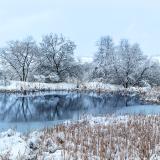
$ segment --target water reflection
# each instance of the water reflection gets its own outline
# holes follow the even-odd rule
[[[75,120],[79,118],[82,114],[92,114],[96,115],[109,113],[113,113],[120,108],[131,105],[140,104],[137,96],[123,96],[119,94],[106,94],[98,95],[94,94],[78,93],[52,92],[54,93],[35,94],[37,95],[25,94],[21,95],[13,94],[0,94],[0,122],[30,122],[49,121],[62,120],[71,119]]]

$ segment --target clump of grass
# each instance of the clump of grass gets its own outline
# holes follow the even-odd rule
[[[127,116],[123,119],[117,118],[108,115],[102,119],[111,122],[106,124],[100,121],[90,121],[87,117],[80,121],[69,124],[65,124],[56,126],[52,128],[48,128],[37,134],[36,141],[35,147],[30,148],[30,151],[26,158],[26,154],[17,157],[17,160],[24,159],[35,159],[41,160],[45,159],[45,155],[54,156],[50,159],[55,159],[54,157],[57,152],[60,153],[59,159],[68,160],[76,159],[77,160],[122,160],[126,159],[131,160],[137,159],[142,160],[150,160],[152,156],[159,155],[160,157],[160,116],[149,116],[141,115]],[[0,160],[5,160],[9,159],[9,153],[6,154],[0,157]],[[26,142],[30,135],[26,136]]]
[[[99,160],[108,159],[133,159],[137,158],[145,160],[146,159],[150,159],[152,155],[156,153],[155,147],[160,144],[160,116],[143,116],[130,116],[127,122],[116,122],[112,124],[106,125],[96,123],[96,124],[92,125],[86,120],[82,122],[77,123],[68,125],[60,125],[50,129],[46,129],[44,132],[43,141],[44,143],[49,137],[61,148],[63,159],[80,159],[84,160],[91,159],[101,159]],[[59,136],[62,132],[64,136],[62,137]]]
[[[8,152],[2,155],[0,155],[0,160],[9,160],[10,154],[9,150]]]

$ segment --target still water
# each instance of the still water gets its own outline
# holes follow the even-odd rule
[[[0,131],[6,130],[10,128],[16,129],[21,132],[25,132],[37,129],[40,129],[62,123],[67,120],[73,121],[77,120],[85,114],[99,115],[108,114],[160,114],[160,106],[156,105],[143,105],[143,102],[139,100],[138,96],[132,96],[134,95],[127,96],[123,96],[120,94],[98,94],[92,93],[62,92],[38,92],[40,93],[16,94],[0,93]]]

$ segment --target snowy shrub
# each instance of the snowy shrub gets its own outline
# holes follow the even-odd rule
[[[52,82],[56,82],[60,81],[60,77],[56,74],[58,73],[52,73],[47,77],[45,78],[50,78],[48,79]]]
[[[45,76],[43,75],[34,75],[33,77],[35,81],[40,82],[45,82]]]

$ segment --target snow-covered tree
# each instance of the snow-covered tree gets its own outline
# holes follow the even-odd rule
[[[144,73],[149,69],[147,57],[143,55],[143,54],[138,44],[136,44],[130,45],[128,41],[129,40],[121,40],[120,44],[117,48],[115,56],[114,69],[115,74],[115,78],[117,78],[118,83],[122,84],[123,86],[127,88],[130,85],[134,85],[138,83],[143,77]]]
[[[107,37],[103,37],[101,38],[99,43],[98,44],[98,51],[95,56],[94,65],[95,63],[95,68],[93,72],[93,78],[103,78],[103,81],[106,81],[110,83],[114,83],[123,85],[126,88],[130,86],[131,85],[137,85],[145,78],[144,76],[151,66],[151,64],[147,57],[148,56],[144,56],[139,46],[137,43],[132,45],[125,39],[121,40],[119,45],[115,46],[112,39],[108,35]]]
[[[41,51],[39,61],[39,69],[41,73],[46,75],[44,76],[48,76],[54,73],[54,75],[56,74],[59,79],[59,81],[62,81],[66,79],[66,77],[72,75],[73,70],[73,65],[75,64],[74,55],[74,51],[76,47],[76,45],[71,41],[67,39],[63,36],[58,36],[57,34],[53,35],[51,32],[51,34],[44,36],[41,43],[40,44],[40,49]]]
[[[35,66],[34,64],[33,66],[34,60],[34,58],[38,51],[37,45],[36,44],[34,40],[30,37],[28,37],[28,38],[22,41],[10,41],[7,46],[6,48],[2,48],[1,51],[1,57],[3,61],[3,62],[8,69],[10,75],[12,75],[12,79],[16,79],[15,78],[22,81],[27,81],[30,74]]]
[[[160,85],[160,65],[159,61],[152,60],[151,62],[150,60],[150,68],[146,71],[144,75],[144,79],[146,79],[149,84],[153,86],[156,85]]]
[[[96,53],[94,58],[95,68],[93,71],[93,78],[103,78],[107,80],[109,79],[109,77],[112,65],[113,56],[115,51],[115,47],[112,39],[110,36],[105,36],[107,37],[101,37],[100,42],[99,40],[97,44],[98,50]]]

